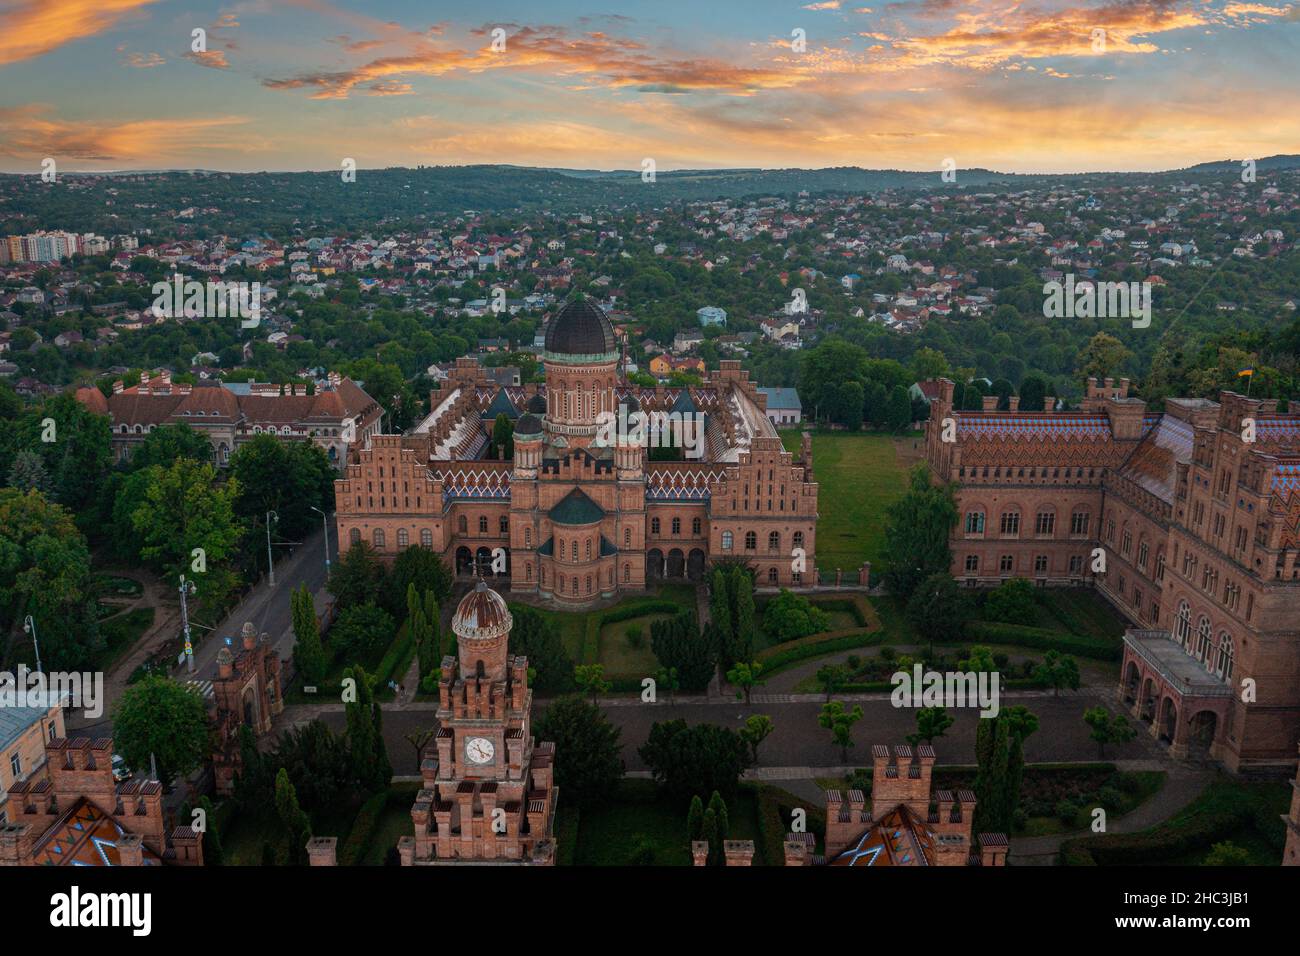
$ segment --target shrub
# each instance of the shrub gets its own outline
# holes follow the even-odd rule
[[[392,642],[395,626],[393,619],[387,612],[371,602],[348,608],[341,613],[329,631],[328,642],[334,654],[349,663],[370,662]]]
[[[1026,578],[1011,578],[989,593],[984,601],[983,616],[986,621],[1020,625],[1030,625],[1034,622],[1037,606],[1035,588]]]
[[[628,645],[633,648],[638,649],[642,647],[644,643],[644,633],[642,628],[638,626],[629,626],[625,632]]]

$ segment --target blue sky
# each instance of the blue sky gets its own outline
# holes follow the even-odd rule
[[[857,166],[938,169],[945,160],[1012,171],[1170,168],[1207,160],[1300,151],[1300,0],[1288,3],[1223,0],[1004,0],[905,0],[901,2],[627,2],[611,17],[603,5],[578,2],[514,3],[344,2],[273,0],[212,4],[162,0],[0,0],[0,170],[35,173],[46,156],[66,170],[147,168],[336,169],[345,156],[364,167],[425,164],[508,163],[586,168],[638,168],[647,156],[661,169],[733,166]],[[194,29],[205,30],[205,49],[190,50]],[[501,30],[504,49],[493,49],[493,29]]]

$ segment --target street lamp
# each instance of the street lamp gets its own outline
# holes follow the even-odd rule
[[[276,511],[271,510],[267,512],[266,521],[266,532],[268,563],[268,571],[269,585],[275,587],[275,581],[271,541],[271,525],[272,521],[278,521],[278,515]]]
[[[187,669],[190,674],[194,673],[195,669],[193,649],[191,637],[190,624],[188,617],[187,598],[196,593],[197,589],[196,585],[182,574],[179,588],[182,614],[184,638],[184,651],[187,661]]]
[[[330,573],[330,556],[329,533],[327,514],[321,509],[315,506],[310,506],[311,510],[315,511],[321,515],[325,539],[325,567],[327,579]]]
[[[33,617],[30,614],[25,617],[24,626],[24,631],[32,636],[34,646],[36,662],[36,670],[38,674],[42,673],[42,667],[39,654],[39,646],[37,638],[37,633]]]

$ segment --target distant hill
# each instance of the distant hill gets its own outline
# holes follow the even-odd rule
[[[80,184],[78,189],[63,190],[41,182],[37,176],[0,175],[0,207],[7,215],[0,230],[10,234],[36,228],[63,228],[112,234],[161,227],[160,211],[193,207],[219,210],[194,220],[205,231],[230,233],[352,230],[371,228],[380,221],[414,220],[431,213],[494,212],[543,207],[567,211],[658,205],[680,201],[809,195],[874,193],[890,189],[1012,191],[1061,185],[1084,190],[1139,183],[1206,182],[1240,173],[1240,160],[1225,160],[1158,173],[1100,172],[1073,174],[1014,174],[979,168],[957,170],[954,183],[943,183],[939,173],[852,167],[813,169],[730,169],[659,171],[653,183],[643,182],[640,170],[579,170],[498,165],[403,167],[357,170],[357,182],[343,183],[338,171],[233,173],[206,171],[67,173],[60,178]],[[1300,154],[1258,158],[1255,169],[1261,173],[1300,169]]]

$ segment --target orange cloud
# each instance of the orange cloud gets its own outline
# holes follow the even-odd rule
[[[229,69],[230,65],[223,50],[209,50],[202,52],[192,52],[185,54],[188,58],[202,66],[217,69]]]
[[[0,108],[0,156],[24,159],[49,156],[65,162],[71,160],[95,163],[117,163],[126,164],[170,158],[188,159],[216,148],[241,152],[253,151],[245,132],[233,137],[230,130],[248,122],[245,118],[232,116],[191,119],[162,119],[115,122],[76,121],[69,122],[48,118],[44,106],[33,105],[13,108]]]
[[[355,88],[397,77],[473,74],[500,69],[531,71],[564,78],[581,78],[586,85],[664,93],[708,90],[735,95],[751,95],[755,90],[782,88],[798,85],[802,78],[796,69],[742,66],[715,59],[690,59],[652,53],[639,42],[595,32],[572,36],[559,27],[512,27],[503,51],[494,51],[489,44],[473,51],[442,47],[424,35],[407,34],[404,41],[411,52],[376,59],[349,70],[309,73],[282,79],[265,79],[264,85],[272,89],[314,89],[313,99],[345,99]],[[487,39],[489,27],[475,32]]]
[[[132,13],[157,1],[153,0],[9,0],[6,7],[0,39],[0,66],[43,55],[68,43],[104,32]]]

